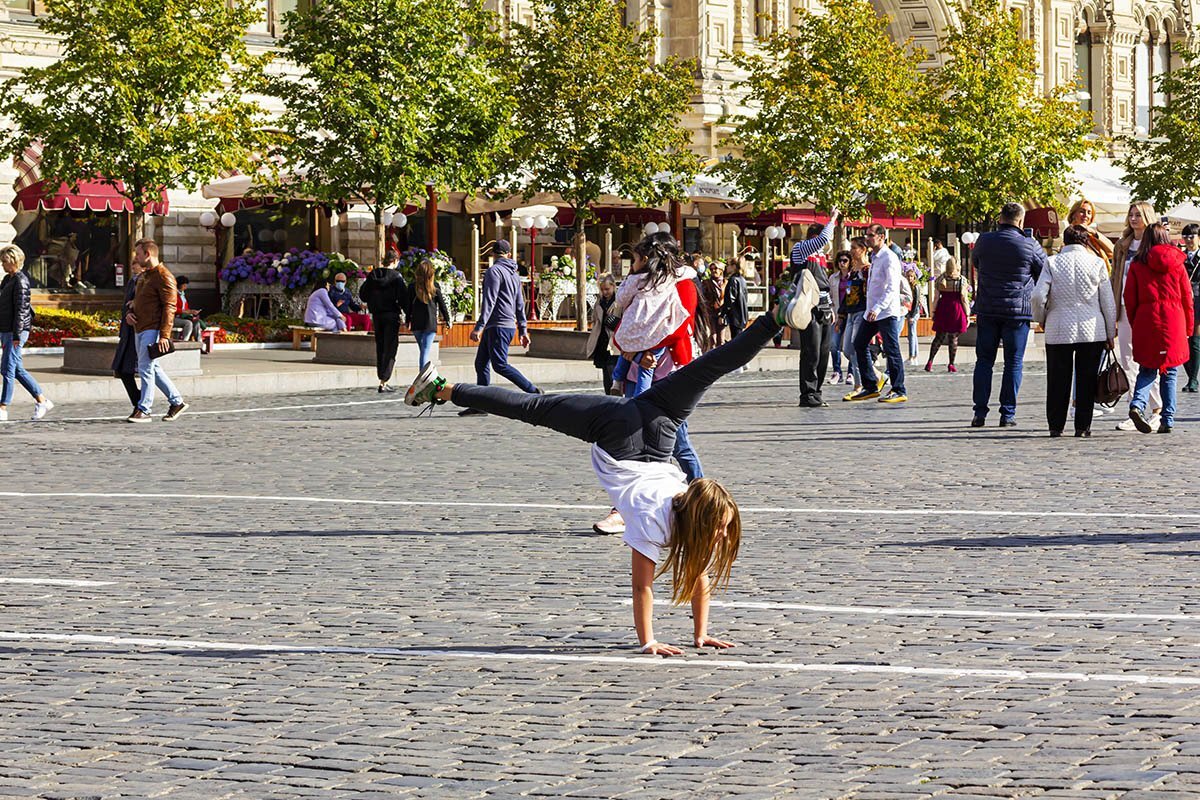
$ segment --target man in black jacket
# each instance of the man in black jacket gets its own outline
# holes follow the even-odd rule
[[[1182,232],[1186,256],[1185,269],[1191,282],[1195,309],[1198,313],[1195,319],[1200,320],[1200,225],[1192,223],[1185,226]],[[1185,366],[1188,379],[1183,391],[1196,394],[1200,388],[1200,334],[1200,322],[1198,322],[1196,328],[1189,332],[1189,359]]]
[[[401,312],[407,288],[404,278],[394,267],[398,259],[394,252],[388,252],[383,259],[383,264],[369,273],[359,290],[360,299],[366,304],[371,315],[376,345],[378,388],[378,393],[390,393],[396,390],[388,384],[394,369],[398,345]]]
[[[973,390],[974,414],[971,427],[983,427],[987,415],[992,385],[992,373],[998,350],[1003,344],[1004,364],[1000,400],[1000,427],[1015,427],[1016,404],[1023,374],[1023,359],[1032,320],[1032,293],[1036,282],[1047,262],[1045,251],[1035,239],[1025,236],[1022,230],[1025,211],[1019,203],[1008,203],[1001,209],[999,229],[981,235],[973,249],[971,259],[977,274],[975,301],[977,335]]]

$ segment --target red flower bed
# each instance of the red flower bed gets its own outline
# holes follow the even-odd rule
[[[27,341],[26,347],[62,347],[63,339],[73,336],[70,332],[58,329],[54,329],[46,330],[38,328],[34,328],[31,332]]]

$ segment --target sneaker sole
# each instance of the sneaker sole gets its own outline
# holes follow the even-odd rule
[[[866,395],[858,396],[857,395],[843,398],[844,401],[849,402],[856,402],[878,398],[880,394],[876,393],[871,393]]]
[[[907,396],[899,398],[890,398],[884,397],[878,398],[878,402],[888,404],[898,404],[907,402]]]
[[[423,368],[405,394],[404,401],[406,405],[413,406],[417,405],[414,398],[429,384],[430,376],[436,373],[436,362],[430,362]]]
[[[1153,430],[1153,428],[1149,421],[1140,415],[1135,416],[1133,412],[1131,412],[1129,417],[1138,431],[1145,434],[1150,434]]]
[[[163,421],[175,421],[187,411],[189,407],[185,407],[173,415],[168,414],[163,417]]]

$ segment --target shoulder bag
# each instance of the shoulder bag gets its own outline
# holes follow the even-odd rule
[[[1109,347],[1103,354],[1100,365],[1095,396],[1095,402],[1107,408],[1113,408],[1125,393],[1130,392],[1130,383],[1113,350]]]

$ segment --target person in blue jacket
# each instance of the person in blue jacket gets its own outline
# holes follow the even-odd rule
[[[975,307],[977,332],[973,392],[974,415],[970,426],[983,427],[989,410],[993,370],[998,349],[1003,345],[1004,363],[999,401],[1000,427],[1014,427],[1018,395],[1022,379],[1023,359],[1032,321],[1032,295],[1035,284],[1047,262],[1046,252],[1035,239],[1026,236],[1022,229],[1025,211],[1019,203],[1008,203],[1001,210],[998,229],[980,236],[972,251],[971,260],[976,272]]]
[[[484,275],[479,318],[470,335],[471,341],[479,343],[475,360],[477,386],[489,386],[492,368],[526,393],[541,394],[541,390],[508,362],[509,348],[514,335],[518,335],[522,346],[529,347],[529,338],[520,281],[516,262],[511,259],[512,247],[507,240],[499,239],[494,249],[498,257]],[[460,416],[482,415],[486,412],[471,408],[466,408],[459,412]]]

